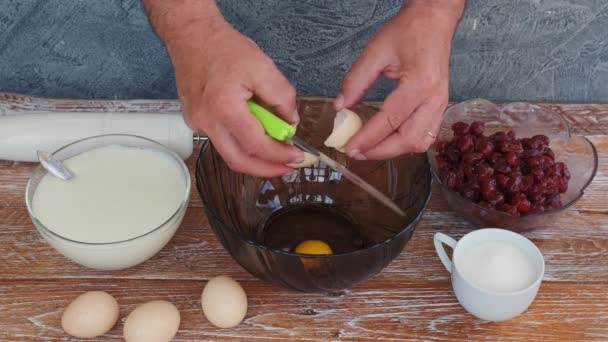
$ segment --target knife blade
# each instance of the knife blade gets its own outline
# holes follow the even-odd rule
[[[320,161],[324,162],[327,165],[334,170],[338,172],[386,206],[401,216],[405,216],[405,214],[389,197],[384,194],[340,163],[320,151],[296,135],[293,135],[288,139],[297,147],[318,157]]]

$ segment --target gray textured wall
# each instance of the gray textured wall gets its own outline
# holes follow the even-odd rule
[[[175,84],[170,63],[163,46],[150,27],[139,0],[0,0],[0,90],[38,95],[84,98],[175,98]],[[451,64],[451,98],[455,100],[475,97],[508,100],[608,101],[608,0],[469,0],[466,13],[456,34]],[[335,96],[342,77],[366,42],[384,21],[396,12],[401,0],[218,0],[227,18],[240,30],[253,38],[276,62],[302,95]],[[369,94],[368,99],[381,99],[391,86],[389,82],[379,82]]]

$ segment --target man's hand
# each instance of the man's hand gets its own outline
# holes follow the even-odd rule
[[[157,30],[165,42],[174,66],[178,91],[183,106],[186,121],[191,128],[206,133],[229,166],[235,171],[263,177],[277,176],[292,171],[284,164],[303,161],[303,152],[294,147],[274,140],[266,135],[261,125],[248,109],[246,101],[253,97],[293,124],[298,121],[294,89],[290,83],[281,73],[269,57],[260,50],[255,43],[235,30],[222,18],[213,1],[175,1],[176,6],[191,6],[185,9],[167,9],[166,15],[153,16],[154,8],[158,5],[158,11],[172,1],[160,0],[147,0],[146,4]],[[201,10],[201,3],[211,7]]]
[[[464,0],[420,0],[408,2],[396,17],[389,21],[370,42],[344,79],[341,92],[335,103],[336,109],[352,106],[361,99],[367,90],[381,74],[398,81],[398,86],[386,99],[381,109],[349,142],[346,147],[346,152],[355,159],[386,159],[410,152],[425,152],[433,142],[448,102],[449,61],[452,38],[464,7]]]

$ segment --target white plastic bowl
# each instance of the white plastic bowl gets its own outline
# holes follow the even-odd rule
[[[41,165],[35,169],[27,184],[26,191],[26,204],[31,220],[43,238],[60,253],[71,260],[85,267],[102,270],[117,270],[132,267],[145,261],[157,254],[170,240],[174,235],[181,223],[188,206],[191,185],[189,172],[184,162],[177,154],[158,143],[143,137],[123,134],[113,134],[86,138],[65,146],[53,153],[54,158],[63,160],[93,149],[109,145],[120,145],[130,147],[139,147],[154,148],[167,154],[182,169],[184,180],[186,185],[181,206],[164,222],[159,222],[158,226],[150,228],[145,234],[126,240],[107,243],[94,243],[75,241],[60,235],[47,228],[36,216],[32,206],[32,201],[38,185],[47,172]]]

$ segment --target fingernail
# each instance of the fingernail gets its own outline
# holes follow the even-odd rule
[[[300,117],[297,109],[293,112],[292,117],[292,119],[294,124],[298,124],[300,120]]]
[[[284,173],[283,176],[289,176],[295,171],[294,169],[290,169],[290,170]]]
[[[367,159],[363,154],[359,153],[358,153],[353,156],[353,159],[363,161],[363,160],[367,160]]]
[[[294,158],[292,162],[295,163],[300,163],[304,161],[305,157],[303,152],[302,151],[298,151],[298,153],[297,157]]]
[[[343,108],[344,104],[344,96],[341,94],[339,94],[335,100],[334,103],[334,108],[337,110],[339,110]]]
[[[349,151],[351,152],[347,154],[352,158],[356,160],[365,160],[367,159],[363,154],[362,155],[358,149],[353,149],[355,150]]]

